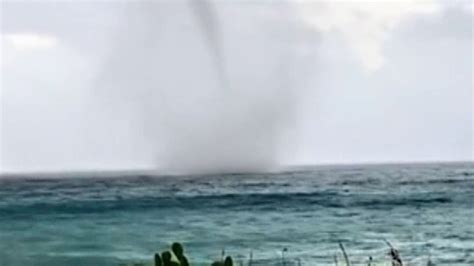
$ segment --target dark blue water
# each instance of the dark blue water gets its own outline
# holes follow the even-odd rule
[[[377,262],[387,261],[387,248],[382,239],[387,239],[400,250],[402,258],[411,265],[425,265],[428,257],[439,265],[474,265],[474,164],[470,163],[451,164],[317,167],[270,174],[246,174],[168,177],[136,176],[53,178],[29,176],[0,179],[0,266],[34,265],[115,265],[137,261],[150,262],[154,251],[166,249],[170,243],[177,240],[183,243],[192,262],[205,263],[219,258],[223,248],[237,260],[245,261],[252,249],[254,259],[262,260],[264,265],[279,265],[283,248],[289,248],[285,255],[288,261],[300,260],[303,265],[318,265],[333,264],[333,255],[339,255],[338,240],[344,243],[351,259],[355,264],[366,262],[369,255]]]

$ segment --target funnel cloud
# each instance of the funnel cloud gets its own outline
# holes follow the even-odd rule
[[[224,21],[218,23],[225,28],[225,35],[221,34],[214,9],[223,8],[206,1],[192,1],[169,4],[153,2],[137,5],[125,14],[129,17],[126,24],[119,26],[118,32],[126,32],[127,36],[119,36],[118,44],[111,52],[103,73],[99,78],[101,87],[106,88],[102,93],[109,94],[121,105],[127,106],[126,112],[132,112],[142,123],[147,140],[155,155],[158,169],[165,172],[182,173],[254,171],[269,170],[279,165],[278,154],[284,131],[294,111],[295,100],[292,94],[291,81],[292,51],[295,40],[273,40],[268,37],[275,33],[261,29],[276,29],[265,25],[275,22],[267,19],[251,20],[252,12],[239,9],[232,19],[241,21],[241,25],[250,25],[247,20],[257,24],[257,30],[250,28],[241,29],[229,27]],[[177,8],[182,12],[172,12]]]

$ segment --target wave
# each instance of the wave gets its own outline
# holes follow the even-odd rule
[[[434,193],[418,193],[406,195],[400,194],[353,194],[342,191],[322,191],[306,193],[301,192],[289,193],[235,193],[215,195],[181,196],[136,196],[127,198],[119,195],[112,198],[89,198],[70,200],[63,198],[51,198],[47,201],[40,202],[34,201],[23,201],[19,199],[13,202],[0,204],[0,217],[6,218],[36,215],[81,214],[106,213],[121,211],[131,212],[149,210],[171,211],[179,209],[186,210],[204,210],[208,211],[226,209],[237,211],[245,210],[260,211],[309,210],[315,210],[319,208],[378,209],[387,209],[402,206],[426,206],[453,203],[455,199],[446,195],[438,195]]]

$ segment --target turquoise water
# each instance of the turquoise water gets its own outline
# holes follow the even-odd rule
[[[355,264],[365,262],[370,255],[377,261],[387,259],[387,247],[382,240],[386,238],[399,248],[402,258],[413,265],[425,265],[429,255],[437,265],[474,265],[474,163],[458,164],[398,165],[317,167],[270,174],[245,174],[168,177],[139,176],[62,178],[30,177],[0,179],[0,266],[41,265],[114,265],[134,261],[150,261],[155,251],[164,249],[175,240],[183,242],[191,262],[208,262],[220,257],[222,248],[236,259],[245,261],[252,249],[254,259],[262,260],[261,265],[277,265],[283,248],[288,247],[285,257],[290,261],[300,260],[303,265],[333,265],[333,257],[338,251],[338,240],[344,243],[351,259]]]

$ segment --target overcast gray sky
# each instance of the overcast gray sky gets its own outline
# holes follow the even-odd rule
[[[473,160],[473,119],[474,113],[473,78],[473,4],[469,1],[296,1],[272,3],[264,1],[218,1],[196,6],[187,1],[1,1],[0,171],[31,171],[153,168],[187,172],[255,169],[280,165],[298,164]]]

